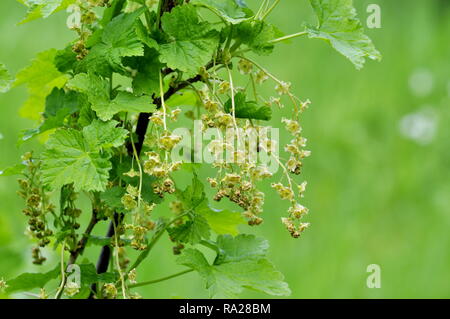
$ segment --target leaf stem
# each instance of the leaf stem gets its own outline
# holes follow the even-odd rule
[[[195,270],[191,269],[188,269],[172,275],[160,278],[160,279],[153,280],[140,283],[129,285],[128,288],[135,288],[153,284],[168,280],[174,278],[178,277],[191,272]]]
[[[64,259],[65,241],[64,241],[61,248],[61,283],[56,294],[55,299],[60,299],[64,290],[65,285],[66,283],[65,268]]]
[[[269,43],[277,43],[288,40],[299,37],[304,36],[308,34],[308,32],[304,31],[302,32],[300,32],[288,35],[269,41]]]
[[[272,5],[264,14],[261,18],[261,20],[263,20],[272,12],[275,7],[279,4],[280,0],[275,0],[275,1]]]
[[[122,294],[124,299],[127,299],[126,291],[126,287],[125,280],[123,272],[121,268],[119,257],[119,248],[118,237],[117,226],[113,218],[112,222],[114,227],[114,235],[115,245],[114,250],[115,254],[115,258],[117,270],[119,273],[120,280],[122,289]]]

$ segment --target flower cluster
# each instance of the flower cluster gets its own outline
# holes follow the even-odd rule
[[[47,246],[50,242],[50,238],[53,234],[52,230],[49,229],[47,218],[48,214],[54,214],[54,205],[50,203],[49,196],[41,181],[40,168],[40,162],[36,161],[32,158],[32,153],[27,153],[22,156],[23,161],[26,165],[26,169],[24,172],[24,178],[18,180],[20,189],[17,193],[25,200],[26,206],[23,210],[24,215],[28,218],[28,225],[27,232],[30,236],[38,241],[38,246],[33,248],[32,251],[33,263],[40,265],[47,259],[41,255],[40,248]]]
[[[99,19],[95,12],[96,8],[107,6],[110,0],[78,0],[76,3],[69,6],[68,10],[72,14],[68,17],[67,24],[68,28],[77,32],[79,39],[72,45],[72,51],[77,54],[76,58],[81,61],[88,53],[87,45],[86,43],[88,39],[92,34],[96,26]]]
[[[126,191],[121,200],[126,210],[131,211],[132,220],[131,224],[125,224],[125,230],[130,230],[132,233],[131,240],[131,246],[137,250],[143,250],[147,247],[146,242],[146,234],[155,228],[155,224],[150,217],[152,212],[156,205],[148,203],[142,199],[139,189],[129,184]]]

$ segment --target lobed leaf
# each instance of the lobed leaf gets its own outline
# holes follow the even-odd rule
[[[214,51],[217,47],[218,43],[218,33],[213,29],[211,24],[207,22],[200,22],[194,6],[190,5],[176,6],[170,13],[165,13],[162,18],[162,30],[169,36],[170,40],[166,43],[160,45],[160,58],[161,62],[166,63],[170,68],[179,70],[187,73],[190,75],[195,75],[200,67],[204,65],[210,61]]]
[[[364,30],[355,10],[352,0],[309,0],[318,18],[318,27],[307,26],[306,31],[309,37],[325,40],[336,50],[350,60],[354,64],[357,69],[361,69],[365,62],[365,58],[369,58],[373,60],[381,60],[381,54],[376,49],[374,45],[368,36],[364,34]]]
[[[201,277],[205,280],[207,289],[209,289],[211,297],[222,298],[235,298],[246,288],[251,289],[273,295],[290,295],[290,290],[284,281],[284,277],[273,265],[266,257],[268,246],[267,241],[259,239],[252,235],[240,235],[236,237],[226,236],[219,236],[216,243],[219,253],[214,263],[210,265],[202,253],[196,249],[186,249],[183,254],[177,259],[177,263],[184,265],[198,272]]]
[[[40,113],[44,111],[46,98],[55,87],[60,88],[64,86],[68,79],[68,76],[60,72],[54,65],[54,61],[57,50],[52,49],[39,53],[37,56],[32,62],[30,66],[20,71],[16,76],[13,86],[26,85],[29,96],[28,98],[20,110],[20,115],[24,117],[36,120],[40,120]]]
[[[136,33],[135,27],[139,17],[145,9],[143,7],[131,13],[122,13],[110,21],[106,26],[102,32],[98,42],[94,44],[85,58],[81,60],[76,68],[77,72],[91,72],[105,76],[109,76],[112,71],[121,72],[125,72],[122,62],[122,57],[140,56],[144,56],[144,47],[139,37]]]
[[[54,188],[58,188],[68,184],[73,184],[76,191],[104,191],[109,177],[109,172],[112,167],[110,160],[110,153],[102,151],[104,148],[117,147],[124,143],[126,132],[121,128],[115,128],[116,122],[104,123],[96,120],[90,125],[84,128],[82,132],[72,129],[61,129],[56,131],[49,139],[46,144],[46,149],[42,155],[43,161],[42,173],[44,182]]]
[[[88,99],[92,106],[92,108],[100,119],[106,121],[111,119],[116,114],[120,112],[151,112],[155,110],[155,106],[149,96],[136,96],[131,93],[120,91],[114,99],[110,101],[109,92],[109,81],[101,76],[90,73],[80,73],[68,82],[68,87],[74,90],[76,90],[87,95]]]

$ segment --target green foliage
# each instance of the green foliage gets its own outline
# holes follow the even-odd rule
[[[0,170],[0,176],[10,176],[19,175],[24,170],[26,166],[23,164],[17,164],[15,165],[2,170]]]
[[[318,18],[318,27],[308,26],[306,29],[310,38],[317,38],[329,42],[331,46],[347,58],[359,69],[363,67],[366,57],[375,60],[380,60],[381,56],[373,44],[369,37],[364,34],[363,26],[356,16],[356,10],[354,9],[352,0],[310,0],[312,6]]]
[[[63,89],[54,88],[51,93],[47,96],[45,110],[43,114],[43,122],[38,128],[25,131],[22,138],[23,141],[30,139],[34,136],[55,128],[61,127],[65,125],[68,117],[79,111],[81,107],[85,106],[87,102],[84,96],[73,91],[69,91],[67,92]]]
[[[274,295],[288,295],[290,290],[282,275],[267,258],[268,241],[251,235],[239,234],[244,224],[255,226],[262,223],[264,195],[258,188],[259,181],[272,176],[261,163],[214,163],[216,176],[207,180],[216,193],[213,198],[219,203],[225,197],[238,206],[239,211],[213,208],[204,185],[197,172],[203,165],[190,165],[187,171],[193,174],[192,182],[183,190],[177,188],[176,172],[183,165],[171,159],[171,153],[182,138],[174,131],[180,112],[188,119],[201,119],[203,128],[214,128],[221,135],[231,128],[262,128],[260,121],[271,121],[273,104],[281,105],[281,99],[259,95],[257,86],[269,78],[276,82],[278,95],[288,95],[293,104],[292,120],[283,120],[294,139],[285,149],[291,155],[283,170],[290,186],[277,183],[272,184],[282,198],[290,201],[289,217],[281,220],[292,236],[297,239],[309,224],[299,221],[308,210],[297,202],[303,195],[305,183],[293,189],[296,184],[291,174],[299,174],[303,159],[309,155],[299,120],[308,103],[302,102],[290,92],[290,84],[282,81],[245,56],[248,51],[261,55],[271,54],[276,43],[298,35],[282,37],[282,32],[265,20],[273,8],[265,1],[255,14],[242,0],[224,0],[160,1],[159,10],[137,0],[132,6],[125,0],[102,1],[43,0],[23,0],[29,10],[24,22],[48,16],[73,4],[75,11],[81,15],[80,25],[72,26],[78,37],[60,50],[51,49],[40,53],[29,66],[18,73],[12,86],[26,85],[29,97],[21,111],[21,115],[39,121],[38,127],[23,133],[22,141],[40,134],[45,150],[35,156],[32,152],[22,155],[23,163],[0,172],[2,176],[21,174],[19,195],[26,200],[25,214],[31,235],[39,245],[33,249],[33,259],[37,265],[46,261],[40,250],[52,242],[56,248],[62,245],[70,254],[69,264],[75,264],[87,246],[109,246],[113,252],[113,261],[103,260],[112,270],[98,274],[93,261],[85,260],[80,265],[82,283],[71,286],[59,267],[45,274],[24,274],[8,282],[8,293],[44,287],[50,280],[58,278],[62,281],[56,297],[87,298],[92,284],[98,284],[97,297],[116,298],[118,290],[123,298],[131,297],[133,274],[166,232],[174,244],[173,253],[179,255],[178,263],[198,272],[205,281],[211,297],[235,298],[246,288]],[[366,57],[377,59],[379,54],[363,32],[350,0],[310,1],[319,18],[318,28],[307,27],[308,37],[325,39],[360,68]],[[82,191],[90,201],[92,209],[90,223],[82,228],[77,199]],[[93,234],[94,226],[109,218],[114,234],[111,238]],[[4,66],[0,63],[0,92],[8,90],[12,79]],[[128,271],[122,253],[126,248],[141,251]],[[234,64],[241,58],[238,69],[247,81],[246,87],[236,87]],[[211,264],[199,249],[199,244],[210,248],[217,254]],[[171,213],[159,210],[156,221],[154,212],[164,200],[170,200]],[[59,194],[59,208],[55,207],[52,193]],[[204,8],[215,13],[205,18],[200,12]],[[251,90],[257,101],[247,100]],[[224,148],[223,143],[216,143],[217,148]],[[60,262],[65,262],[64,248]]]
[[[47,18],[52,14],[62,10],[65,10],[69,5],[73,4],[77,0],[17,0],[21,3],[28,7],[28,11],[26,17],[19,23],[24,23],[32,21],[41,18]]]
[[[90,125],[79,131],[72,129],[61,129],[55,132],[46,143],[46,150],[43,154],[43,176],[44,182],[50,185],[54,188],[73,183],[76,191],[82,190],[89,191],[104,191],[109,177],[109,171],[112,167],[109,160],[111,155],[107,150],[112,147],[116,147],[123,144],[128,131],[114,127],[118,124],[114,122],[103,123],[105,122],[95,121]]]
[[[15,278],[8,281],[8,287],[6,291],[7,293],[11,293],[19,291],[25,291],[30,290],[34,288],[43,288],[50,281],[57,278],[60,275],[61,267],[59,263],[55,268],[45,273],[24,273]]]
[[[237,226],[246,222],[240,213],[227,210],[218,210],[211,207],[205,193],[204,186],[198,178],[194,171],[194,176],[190,185],[183,191],[177,190],[177,198],[182,202],[184,210],[188,212],[189,220],[183,224],[170,230],[170,236],[175,240],[185,243],[197,244],[203,239],[210,239],[210,228],[217,234],[230,234],[234,235],[238,234]]]
[[[24,117],[36,120],[40,119],[40,112],[44,111],[46,98],[55,87],[59,88],[63,87],[69,77],[62,73],[54,66],[54,61],[57,50],[52,49],[42,52],[33,60],[30,66],[22,70],[16,75],[16,79],[13,84],[14,88],[20,85],[26,85],[27,87],[29,97],[20,110],[20,114]]]
[[[258,21],[246,21],[241,23],[236,26],[233,32],[233,35],[236,40],[245,45],[254,52],[260,55],[268,55],[273,52],[274,45],[270,41],[278,37],[282,36],[282,33],[274,26],[264,21],[256,20]]]
[[[192,75],[197,73],[200,67],[209,62],[212,57],[212,53],[218,47],[218,35],[217,31],[213,30],[212,25],[206,22],[200,22],[196,11],[194,7],[190,5],[184,5],[173,9],[171,13],[165,13],[162,18],[162,28],[168,38],[168,42],[160,45],[160,58],[161,62],[166,63],[170,68],[182,71]]]
[[[194,0],[189,3],[195,5],[204,6],[212,11],[226,21],[231,23],[236,24],[240,23],[248,18],[251,11],[244,5],[242,1],[230,0]]]
[[[12,78],[9,72],[4,64],[0,63],[0,93],[3,93],[8,91],[10,87],[12,82]]]
[[[213,264],[209,264],[204,255],[198,249],[187,249],[182,256],[178,258],[177,262],[190,268],[198,272],[201,277],[205,280],[206,286],[209,290],[211,297],[224,298],[235,298],[245,288],[261,291],[271,295],[289,295],[290,291],[287,284],[283,280],[283,275],[275,269],[273,265],[266,259],[266,255],[268,247],[267,241],[257,238],[252,235],[240,235],[234,238],[228,235],[224,236],[220,235],[217,240],[216,247],[219,252]]]
[[[235,114],[237,118],[251,119],[269,121],[272,115],[272,109],[267,106],[260,106],[254,101],[247,101],[244,93],[240,92],[235,95],[234,99],[235,105]],[[232,102],[231,97],[224,106],[226,112],[232,113]]]
[[[77,64],[76,68],[77,72],[93,72],[105,76],[109,76],[112,71],[123,73],[126,71],[122,63],[122,57],[142,56],[144,53],[144,48],[136,32],[136,26],[138,17],[142,14],[143,8],[131,13],[123,13],[111,20],[101,32],[101,40],[93,45],[86,57]]]
[[[120,91],[114,99],[110,100],[109,91],[109,81],[100,76],[90,73],[80,73],[68,82],[68,87],[79,92],[86,94],[87,97],[98,117],[104,121],[111,120],[114,115],[120,112],[152,112],[155,108],[148,96],[136,96],[128,92]]]

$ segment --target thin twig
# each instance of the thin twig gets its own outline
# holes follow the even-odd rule
[[[135,288],[144,286],[157,283],[168,280],[174,278],[178,277],[191,272],[195,270],[192,269],[187,269],[189,270],[182,271],[178,273],[168,276],[158,279],[144,282],[133,284],[128,286],[128,288]]]

